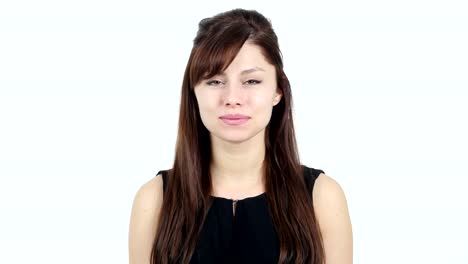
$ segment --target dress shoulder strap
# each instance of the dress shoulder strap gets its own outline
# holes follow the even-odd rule
[[[303,169],[304,178],[306,186],[310,194],[311,193],[312,193],[315,181],[318,177],[319,177],[320,173],[326,173],[322,170],[313,168],[302,165]]]
[[[163,183],[163,193],[164,193],[166,189],[167,175],[167,170],[161,170],[157,172],[156,176],[159,176],[157,175],[161,174]]]

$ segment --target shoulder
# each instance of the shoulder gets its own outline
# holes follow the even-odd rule
[[[146,214],[149,210],[153,210],[159,206],[157,205],[161,205],[163,196],[163,183],[162,176],[163,175],[159,174],[142,185],[138,190],[135,195],[133,202],[134,209],[141,210]]]
[[[313,192],[313,197],[315,202],[324,203],[333,203],[333,204],[346,202],[345,194],[340,184],[335,180],[331,177],[322,172],[318,176],[315,181]]]
[[[130,263],[149,263],[149,259],[152,247],[153,241],[155,237],[159,218],[159,214],[162,206],[163,198],[163,184],[162,175],[159,174],[143,184],[137,191],[134,197],[132,206],[128,242]]]
[[[163,195],[163,184],[162,174],[157,175],[142,185],[137,191],[134,197],[132,208],[132,216],[139,217],[144,217],[154,215],[158,209],[160,209],[162,205]]]
[[[331,177],[321,172],[319,176],[316,180],[315,185],[312,193],[314,210],[322,235],[327,263],[352,263],[352,231],[347,202],[344,191],[338,182]]]
[[[343,190],[339,183],[329,176],[321,172],[319,176],[316,180],[312,195],[313,197],[314,209],[316,213],[317,218],[323,222],[322,225],[324,228],[331,221],[338,216],[344,217],[344,216],[349,214],[348,211],[347,201]]]

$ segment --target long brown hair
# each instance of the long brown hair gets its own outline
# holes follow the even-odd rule
[[[195,85],[206,78],[210,78],[226,69],[247,40],[259,46],[268,62],[275,66],[278,87],[282,93],[281,101],[273,108],[271,119],[265,130],[265,153],[264,168],[266,196],[270,212],[280,243],[279,263],[305,263],[320,264],[324,262],[324,253],[322,240],[312,205],[312,194],[308,192],[303,179],[303,174],[296,143],[292,113],[292,98],[289,80],[283,70],[282,56],[276,35],[269,20],[255,10],[234,9],[200,21],[199,27],[185,71],[182,86],[177,139],[173,167],[168,173],[166,188],[158,226],[151,254],[151,264],[182,263],[189,263],[196,246],[197,239],[212,201],[210,194],[211,186],[211,178],[209,167],[211,160],[211,144],[208,130],[202,123],[194,90]]]

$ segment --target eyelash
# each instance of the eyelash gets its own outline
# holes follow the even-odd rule
[[[206,83],[206,84],[211,86],[212,85],[216,85],[221,83],[223,83],[217,80],[211,80]],[[245,82],[249,82],[253,81],[255,83],[250,83],[253,85],[260,84],[262,81],[252,79]],[[217,84],[213,84],[216,82],[218,82]]]
[[[218,84],[221,83],[220,81],[216,80],[209,80],[211,81],[207,81],[206,84],[212,86],[213,85],[217,85],[213,83],[218,82]]]
[[[248,82],[252,81],[256,83],[253,84],[259,84],[262,82],[259,80],[252,79],[247,81]]]

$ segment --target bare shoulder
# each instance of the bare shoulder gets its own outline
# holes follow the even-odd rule
[[[136,193],[133,204],[145,209],[155,208],[158,203],[162,202],[163,194],[163,186],[162,175],[159,174],[148,181],[141,186]]]
[[[333,204],[346,202],[345,194],[342,188],[338,182],[331,177],[323,173],[321,173],[316,180],[314,185],[313,192],[314,203],[316,202],[320,203],[319,205],[323,203],[333,203]]]
[[[132,210],[132,217],[139,217],[137,218],[146,217],[155,217],[162,205],[163,195],[163,184],[161,175],[157,175],[141,186],[136,193],[133,201]]]
[[[133,201],[130,221],[128,242],[129,256],[130,263],[149,263],[152,246],[155,235],[163,200],[163,188],[162,175],[157,175],[140,187],[136,193]]]
[[[352,230],[350,217],[345,193],[339,183],[331,177],[321,172],[314,185],[313,194],[313,202],[315,214],[320,227],[324,244],[326,259],[327,264],[343,263],[352,264],[353,253]]]

